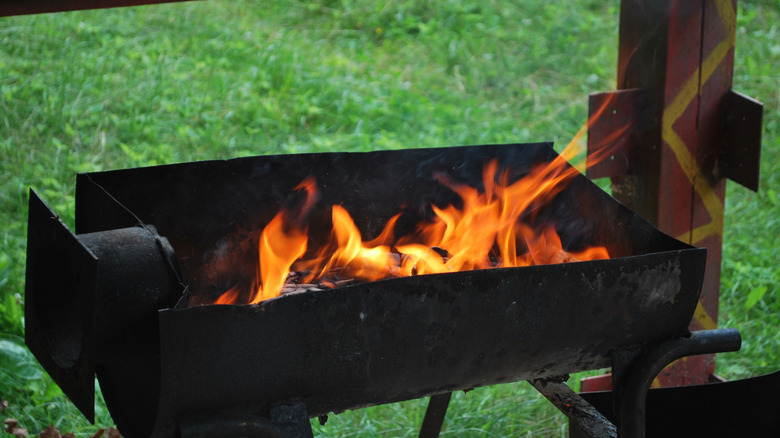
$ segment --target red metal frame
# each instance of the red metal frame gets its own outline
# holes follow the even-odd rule
[[[588,169],[591,178],[611,177],[614,196],[667,233],[692,245],[708,248],[707,266],[700,302],[691,325],[691,330],[710,329],[717,327],[719,288],[726,176],[757,191],[762,104],[731,91],[737,8],[736,0],[623,0],[621,6],[618,78],[618,91],[591,95],[591,112],[606,102],[607,116],[596,120],[589,132],[589,153],[610,147],[612,159]],[[715,362],[713,355],[690,357],[677,362],[661,373],[654,384],[660,386],[706,383],[714,378]],[[608,389],[609,377],[600,377],[583,380],[583,391]],[[615,129],[629,127],[616,141],[608,141]]]

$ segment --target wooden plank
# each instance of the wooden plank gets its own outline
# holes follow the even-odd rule
[[[0,16],[9,16],[33,14],[69,11],[91,9],[98,9],[118,7],[165,3],[187,1],[191,0],[7,0],[0,2]]]
[[[632,147],[639,141],[638,122],[642,116],[641,111],[644,106],[645,94],[644,89],[630,89],[601,93],[594,93],[589,96],[589,121],[587,146],[588,154],[587,176],[592,179],[607,177],[623,177],[634,172],[634,168],[640,157]]]

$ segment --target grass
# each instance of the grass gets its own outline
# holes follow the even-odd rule
[[[743,337],[742,350],[738,353],[728,353],[720,357],[719,372],[730,378],[736,378],[763,374],[780,369],[780,338],[777,334],[780,323],[780,267],[776,264],[780,257],[780,218],[780,104],[780,79],[776,73],[780,65],[780,27],[774,19],[780,16],[780,4],[773,2],[755,2],[741,8],[738,17],[738,27],[734,74],[735,89],[746,92],[764,103],[764,125],[761,164],[760,190],[757,194],[729,181],[727,188],[719,324],[723,326],[739,328]]]
[[[50,424],[88,436],[92,430],[21,346],[28,186],[33,186],[72,227],[75,173],[177,162],[276,153],[365,150],[551,140],[565,145],[586,119],[588,93],[615,88],[619,1],[573,0],[566,2],[423,2],[335,1],[269,3],[215,1],[0,18],[0,222],[3,226],[0,274],[0,394],[10,405],[1,415],[18,419],[33,432]],[[745,339],[742,352],[719,355],[719,373],[732,380],[779,369],[780,271],[777,266],[780,207],[780,81],[775,73],[780,70],[780,7],[772,0],[740,4],[734,78],[735,88],[765,102],[761,189],[757,195],[730,183],[727,196],[720,325],[740,328]],[[516,383],[455,394],[444,434],[476,436],[564,436],[567,422],[525,383]],[[424,412],[421,400],[333,415],[325,426],[314,426],[321,436],[378,435],[412,435]],[[111,425],[105,407],[98,403],[98,424]]]

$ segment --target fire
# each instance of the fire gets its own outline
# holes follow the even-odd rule
[[[568,165],[579,153],[579,144],[589,127],[610,108],[612,102],[610,98],[595,111],[566,148],[552,162],[539,165],[521,179],[511,182],[507,171],[500,172],[497,161],[490,161],[483,170],[483,190],[450,181],[446,175],[438,175],[439,182],[454,191],[462,199],[462,206],[432,207],[435,216],[428,222],[420,223],[413,234],[395,238],[394,230],[401,213],[396,214],[386,223],[382,232],[372,240],[365,241],[348,211],[338,204],[331,207],[332,230],[329,243],[311,252],[305,219],[319,198],[314,178],[307,178],[296,189],[306,192],[306,200],[297,215],[287,211],[279,212],[263,230],[259,240],[257,273],[249,294],[249,303],[253,304],[280,295],[292,271],[301,277],[295,283],[313,283],[334,287],[337,281],[351,280],[372,281],[386,278],[504,267],[514,267],[605,259],[610,257],[606,248],[599,246],[577,251],[566,251],[554,226],[550,225],[535,229],[530,225],[539,207],[549,202],[564,189],[573,177],[584,170],[584,165]],[[235,304],[248,292],[235,285],[216,299],[215,304]],[[610,157],[612,147],[602,147],[583,162],[592,165]],[[630,125],[616,129],[604,142],[607,146],[620,138]],[[315,255],[304,259],[308,251]]]
[[[394,229],[400,213],[390,218],[377,238],[366,241],[347,210],[338,204],[331,207],[332,229],[329,243],[313,252],[314,256],[305,259],[309,242],[307,228],[301,220],[317,201],[316,185],[310,177],[296,188],[306,192],[306,200],[298,216],[286,211],[279,212],[263,230],[259,240],[257,277],[250,295],[250,305],[279,295],[291,272],[304,273],[302,283],[332,284],[334,278],[372,281],[387,278],[500,267],[513,267],[592,260],[610,258],[605,247],[593,247],[577,252],[564,250],[560,237],[552,224],[536,230],[527,222],[533,220],[535,211],[556,196],[579,171],[566,163],[576,152],[572,144],[552,162],[539,165],[523,178],[511,183],[508,171],[500,172],[497,161],[488,162],[483,171],[483,190],[450,181],[446,175],[436,175],[439,182],[454,191],[462,200],[462,206],[432,207],[435,216],[429,221],[418,224],[415,233],[395,238]],[[214,304],[232,304],[238,302],[241,291],[236,287],[224,292]]]
[[[256,293],[249,304],[255,304],[263,300],[278,296],[294,262],[305,254],[308,240],[306,232],[291,226],[289,230],[285,230],[286,214],[278,213],[261,233],[259,245],[259,266],[258,273],[261,281]]]

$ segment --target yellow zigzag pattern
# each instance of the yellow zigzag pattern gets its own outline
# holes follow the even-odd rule
[[[714,0],[715,4],[724,27],[726,38],[717,45],[702,63],[701,67],[694,72],[688,79],[680,92],[664,110],[662,118],[662,138],[670,147],[685,174],[692,185],[701,198],[711,218],[711,222],[678,236],[679,240],[686,241],[693,245],[714,234],[722,234],[723,226],[723,204],[714,191],[707,177],[698,177],[700,170],[688,147],[674,130],[673,126],[693,100],[700,92],[702,87],[710,78],[718,66],[725,58],[730,50],[735,44],[736,13],[730,0]],[[717,324],[709,315],[699,301],[694,317],[706,329],[716,328]]]

